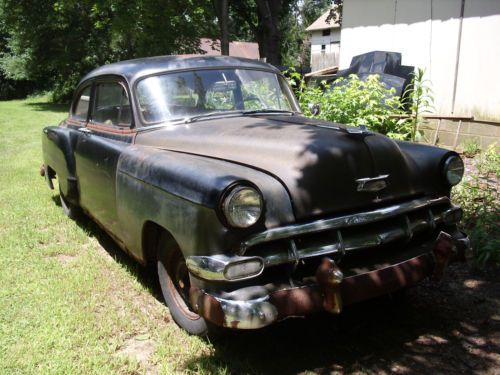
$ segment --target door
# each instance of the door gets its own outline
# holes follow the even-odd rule
[[[118,236],[119,232],[117,216],[116,187],[116,176],[118,159],[122,151],[132,143],[134,132],[129,97],[124,83],[117,81],[95,82],[90,119],[86,127],[81,128],[75,151],[76,173],[79,185],[80,205],[89,212],[91,216],[112,233]]]

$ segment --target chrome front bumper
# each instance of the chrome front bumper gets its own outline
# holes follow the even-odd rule
[[[403,239],[411,240],[413,236],[426,231],[432,232],[440,224],[451,225],[455,224],[463,217],[461,208],[451,205],[449,197],[441,197],[436,199],[421,198],[391,206],[358,213],[320,220],[308,223],[290,225],[271,229],[254,235],[244,241],[241,245],[237,255],[192,256],[187,258],[187,265],[192,275],[208,281],[239,281],[259,276],[265,268],[285,264],[296,264],[305,259],[323,256],[343,257],[347,253],[367,248],[385,245]],[[246,263],[253,264],[260,263],[260,267],[240,278],[232,279],[227,277],[227,270],[236,265]],[[300,246],[297,240],[300,236],[321,235],[326,232],[335,233],[335,241],[330,239],[325,243],[317,243]],[[376,231],[367,231],[348,238],[345,234],[347,229],[379,224],[384,221],[387,223]],[[266,247],[264,252],[259,254],[251,254],[251,250],[259,246],[264,246],[275,241],[283,241],[286,245],[285,251],[278,247]],[[386,222],[392,219],[398,219],[398,224]],[[422,213],[417,217],[412,216],[416,212]]]
[[[416,283],[429,276],[436,280],[440,280],[449,262],[463,259],[465,253],[470,247],[468,236],[456,231],[453,236],[441,231],[436,241],[430,243],[428,251],[399,263],[387,267],[345,277],[339,277],[338,268],[333,261],[329,260],[330,267],[319,266],[314,282],[299,286],[277,286],[248,287],[220,295],[212,294],[193,286],[190,292],[190,302],[196,312],[208,320],[220,326],[241,329],[255,329],[264,327],[290,316],[303,316],[316,311],[340,312],[342,307],[353,303],[396,291],[402,288]],[[250,294],[247,289],[253,289]]]

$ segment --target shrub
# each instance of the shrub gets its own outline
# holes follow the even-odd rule
[[[371,130],[384,134],[392,138],[403,140],[409,140],[414,139],[416,122],[406,114],[403,102],[400,97],[394,95],[395,91],[393,88],[388,89],[379,79],[378,74],[371,75],[363,81],[356,75],[351,75],[347,78],[338,78],[333,86],[324,83],[319,87],[308,87],[297,72],[288,72],[290,79],[290,83],[295,90],[302,112],[307,116],[354,126],[365,125]],[[417,103],[416,110],[416,118],[424,111],[423,103],[427,104],[430,99],[422,99],[419,95],[427,93],[422,88],[414,94],[407,92],[409,100]],[[321,110],[319,114],[314,115],[309,108],[309,104],[319,104]],[[414,109],[412,103],[409,109]],[[411,87],[417,87],[416,83]]]
[[[481,150],[479,144],[477,140],[473,139],[474,140],[468,140],[464,141],[463,146],[463,154],[468,158],[472,158],[479,154]]]
[[[424,113],[430,113],[434,108],[433,104],[434,100],[432,93],[431,85],[429,80],[425,78],[425,70],[418,68],[412,74],[412,79],[409,85],[407,86],[403,95],[405,104],[409,107],[410,116],[409,120],[412,132],[411,135],[410,140],[414,141],[422,136],[416,132],[419,125],[426,123],[426,120],[423,116]]]
[[[452,197],[464,210],[464,218],[463,223],[464,227],[469,233],[471,239],[477,262],[483,268],[487,263],[500,265],[500,235],[499,231],[500,205],[498,191],[498,183],[500,175],[500,156],[496,145],[491,145],[485,152],[476,159],[477,174],[471,175],[466,177],[463,182],[456,187],[453,192]]]

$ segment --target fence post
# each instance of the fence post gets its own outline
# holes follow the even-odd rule
[[[462,120],[459,120],[459,122],[456,133],[455,138],[453,149],[454,150],[456,149],[458,141],[458,138],[460,133],[462,122]]]
[[[438,134],[440,129],[441,121],[441,117],[438,121],[438,122],[437,126],[436,131],[433,142],[433,145],[436,145],[437,144]]]

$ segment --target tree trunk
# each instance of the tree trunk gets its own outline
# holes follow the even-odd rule
[[[279,29],[279,23],[284,1],[280,0],[256,0],[258,19],[257,39],[259,46],[259,52],[261,57],[265,57],[267,62],[274,65],[281,65],[281,60],[280,46],[281,42],[281,33]]]
[[[228,0],[216,0],[216,7],[218,20],[220,31],[220,37],[221,55],[229,55],[229,42],[228,19]]]

